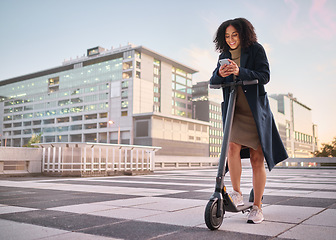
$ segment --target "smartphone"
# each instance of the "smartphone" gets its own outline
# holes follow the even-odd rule
[[[229,59],[220,59],[219,62],[222,67],[224,64],[228,65],[231,63],[227,60]]]

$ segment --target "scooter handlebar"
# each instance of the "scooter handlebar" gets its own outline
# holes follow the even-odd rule
[[[254,79],[256,80],[239,80],[234,82],[230,82],[221,84],[216,84],[214,85],[210,84],[210,88],[215,89],[223,88],[233,86],[237,86],[241,85],[239,86],[246,85],[257,85],[259,83],[258,79]]]

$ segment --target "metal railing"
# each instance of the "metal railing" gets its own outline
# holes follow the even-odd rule
[[[92,143],[78,143],[69,142],[65,143],[43,143],[35,144],[43,148],[42,159],[42,173],[56,173],[64,175],[107,175],[119,172],[129,172],[140,171],[145,172],[154,170],[154,162],[155,152],[162,148],[158,147],[133,145],[114,144]]]

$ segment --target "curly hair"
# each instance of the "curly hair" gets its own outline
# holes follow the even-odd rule
[[[247,19],[243,18],[237,18],[229,20],[228,20],[222,23],[217,30],[214,41],[216,49],[219,52],[224,52],[229,50],[230,48],[225,39],[225,35],[227,27],[231,25],[238,31],[242,49],[243,48],[246,48],[257,42],[257,37],[253,26]]]

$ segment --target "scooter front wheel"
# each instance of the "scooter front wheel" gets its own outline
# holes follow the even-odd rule
[[[205,209],[205,222],[207,227],[211,230],[217,230],[221,225],[223,220],[224,214],[224,212],[222,216],[218,217],[217,216],[218,201],[210,200],[207,205]]]

